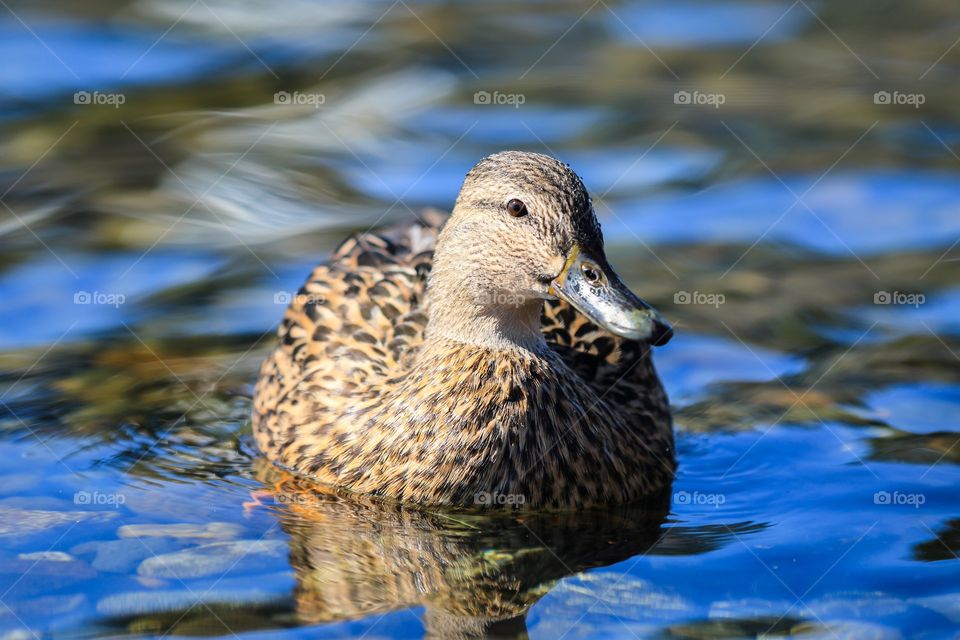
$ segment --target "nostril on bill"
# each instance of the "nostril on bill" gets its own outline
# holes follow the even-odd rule
[[[602,275],[598,268],[591,264],[586,263],[581,266],[581,270],[587,282],[593,285],[599,285],[602,281]]]

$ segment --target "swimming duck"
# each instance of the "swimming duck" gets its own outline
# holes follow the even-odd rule
[[[673,335],[669,323],[625,286],[605,258],[602,233],[585,186],[569,166],[542,154],[508,151],[484,158],[468,173],[448,220],[432,213],[418,224],[350,237],[334,253],[329,263],[317,267],[291,302],[280,325],[278,343],[261,368],[254,396],[253,429],[259,448],[276,464],[322,483],[405,502],[466,507],[580,508],[642,501],[670,486],[675,468],[672,425],[667,398],[650,359],[650,346],[663,344]]]

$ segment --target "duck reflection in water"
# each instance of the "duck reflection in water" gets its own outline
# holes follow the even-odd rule
[[[716,547],[733,533],[662,526],[669,510],[669,488],[643,505],[590,511],[531,512],[497,507],[476,511],[416,508],[326,489],[261,461],[257,475],[276,504],[281,527],[290,537],[290,561],[296,574],[295,603],[297,619],[303,624],[317,624],[372,616],[423,605],[427,638],[526,637],[525,613],[561,579],[595,567],[607,566],[646,553],[677,555],[700,553]],[[744,526],[732,525],[734,533]]]

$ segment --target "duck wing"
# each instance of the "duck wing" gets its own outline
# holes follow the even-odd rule
[[[317,266],[291,300],[278,330],[279,343],[261,367],[254,399],[254,422],[260,446],[268,453],[283,444],[294,425],[323,420],[323,412],[349,411],[349,407],[331,407],[330,398],[350,399],[352,390],[365,386],[372,377],[394,375],[422,343],[427,318],[423,302],[434,246],[444,216],[429,211],[419,222],[351,236],[336,249],[328,263]]]
[[[596,325],[565,301],[554,300],[545,302],[542,318],[542,325],[546,340],[551,347],[580,378],[594,390],[599,401],[604,400],[626,412],[637,420],[669,420],[668,403],[665,392],[655,371],[650,353],[651,345],[645,343],[623,339]]]

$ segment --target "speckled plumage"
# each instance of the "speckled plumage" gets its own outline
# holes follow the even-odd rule
[[[279,330],[279,343],[263,365],[256,388],[253,425],[259,447],[276,463],[327,484],[404,501],[465,506],[500,500],[530,507],[578,507],[638,501],[669,484],[674,471],[672,429],[667,400],[651,362],[648,344],[621,339],[589,321],[564,301],[546,300],[542,282],[559,272],[564,257],[574,245],[587,247],[604,261],[600,229],[582,183],[569,168],[545,156],[508,151],[484,160],[468,175],[449,223],[432,213],[420,224],[351,237],[335,252],[330,262],[315,269],[288,308]],[[532,213],[516,220],[502,212],[503,194],[522,193]]]

